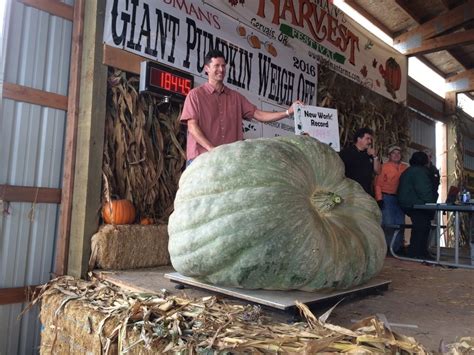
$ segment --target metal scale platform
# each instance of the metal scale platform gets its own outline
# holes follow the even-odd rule
[[[228,287],[223,287],[204,283],[190,277],[184,276],[176,272],[164,274],[164,277],[176,283],[193,287],[224,295],[242,300],[285,311],[292,310],[295,306],[295,300],[308,305],[313,305],[334,300],[335,301],[348,296],[363,295],[387,290],[391,281],[383,280],[375,278],[362,285],[357,286],[347,290],[328,291],[308,292],[295,290],[289,291],[257,290],[250,290]]]

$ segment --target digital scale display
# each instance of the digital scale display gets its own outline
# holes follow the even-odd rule
[[[184,100],[188,93],[193,87],[194,81],[194,77],[191,75],[175,69],[153,62],[141,62],[140,87],[140,92],[145,91],[165,96],[169,96],[173,100]]]

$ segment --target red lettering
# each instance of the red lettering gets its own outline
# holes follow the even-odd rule
[[[327,41],[343,52],[349,51],[349,62],[355,66],[355,50],[359,51],[359,38],[344,25],[339,23],[338,16],[340,13],[338,9],[328,3],[324,6],[319,2],[315,2],[311,0],[298,0],[298,11],[295,12],[296,0],[259,0],[258,6],[256,15],[266,19],[266,5],[272,4],[273,15],[272,19],[272,23],[276,25],[280,25],[280,19],[285,19],[295,26],[306,28],[314,39],[319,42]]]
[[[286,19],[286,12],[289,11],[291,15],[291,24],[301,26],[298,21],[297,19],[297,15],[296,15],[292,0],[285,0],[280,16],[280,18],[287,20]]]
[[[340,47],[341,40],[339,37],[335,38],[334,36],[336,35],[336,30],[338,26],[338,21],[331,16],[327,15],[328,20],[327,27],[328,28],[327,35],[327,40],[336,47]]]

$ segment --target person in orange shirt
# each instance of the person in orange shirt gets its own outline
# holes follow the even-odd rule
[[[396,193],[397,192],[400,176],[409,166],[401,162],[401,148],[398,146],[390,146],[388,149],[388,156],[389,160],[382,165],[381,173],[376,177],[375,184],[375,198],[382,212],[382,226],[397,224],[403,224],[405,219],[405,215],[399,205]],[[396,236],[396,240],[393,247],[395,253],[399,252],[403,246],[403,234],[402,229]],[[390,242],[394,232],[393,228],[384,227],[385,236],[388,249],[390,246]]]

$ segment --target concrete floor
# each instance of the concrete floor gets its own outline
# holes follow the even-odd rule
[[[384,315],[395,332],[414,337],[428,349],[435,352],[439,350],[441,340],[449,344],[462,336],[474,336],[474,269],[456,269],[425,265],[418,263],[387,258],[379,278],[391,281],[388,290],[376,294],[345,298],[333,311],[328,321],[341,326],[350,327],[353,321],[378,314]],[[199,297],[209,295],[209,292],[187,287],[182,290],[175,289],[176,285],[164,277],[165,273],[174,271],[170,266],[153,269],[143,269],[124,271],[108,272],[97,270],[96,274],[123,287],[133,290],[149,292],[167,289],[170,293],[179,295],[183,293],[190,297]],[[293,314],[265,311],[281,321],[291,321]],[[311,307],[317,317],[324,313],[331,304]]]

